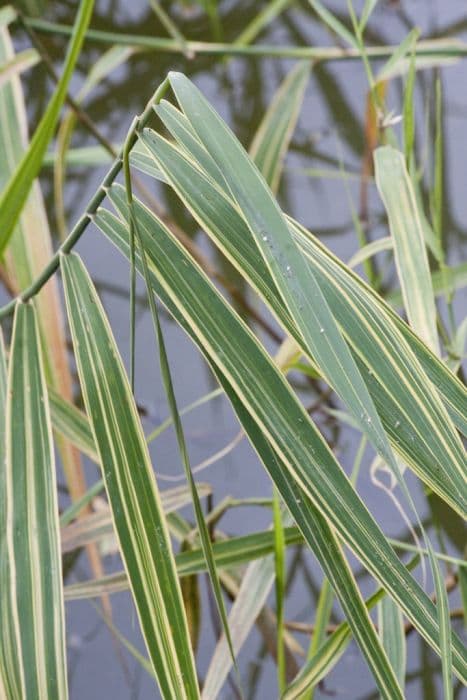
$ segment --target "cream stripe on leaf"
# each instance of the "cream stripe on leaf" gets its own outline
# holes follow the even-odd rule
[[[140,230],[151,266],[153,289],[178,321],[190,334],[202,351],[222,372],[287,469],[288,475],[295,480],[341,538],[351,547],[367,568],[380,582],[434,649],[439,653],[439,635],[435,606],[402,565],[384,536],[345,476],[340,467],[282,376],[255,338],[197,266],[161,223],[138,203],[136,209]],[[95,221],[128,257],[128,234],[125,225],[101,209]],[[464,679],[467,674],[467,662],[464,648],[457,636],[453,634],[453,663],[456,673]],[[231,351],[235,340],[235,352]]]
[[[365,380],[391,442],[422,480],[461,513],[466,513],[464,485],[464,450],[440,400],[436,396],[428,378],[391,317],[375,306],[374,298],[330,256],[297,224],[291,224],[294,235],[315,275],[332,311],[351,347],[358,356]],[[240,271],[260,293],[288,332],[311,358],[314,353],[303,340],[278,294],[270,275],[242,217],[230,201],[179,152],[153,132],[144,132],[143,141],[156,158],[179,195],[206,231]],[[458,392],[466,407],[465,389]],[[328,375],[329,382],[334,386],[334,377]],[[453,384],[457,392],[457,384],[454,379]]]
[[[15,634],[20,678],[19,698],[42,698],[62,700],[67,697],[67,673],[65,647],[64,610],[56,477],[51,425],[37,323],[33,305],[18,303],[16,307],[9,363],[6,432],[6,500],[7,516],[6,531],[10,584],[10,613]]]
[[[20,697],[21,676],[19,668],[15,622],[12,618],[10,568],[7,549],[6,536],[0,536],[0,627],[2,631],[2,642],[0,646],[0,665],[1,689],[5,697],[15,699]],[[7,388],[7,371],[6,354],[2,332],[0,327],[0,533],[6,533],[7,523],[7,500],[6,441],[6,410]]]
[[[341,283],[350,284],[368,299],[373,316],[389,317],[402,334],[436,388],[443,397],[453,420],[458,428],[467,436],[467,393],[465,387],[411,330],[409,326],[367,285],[354,273],[337,258],[316,238],[293,220],[288,220],[298,243],[305,252],[313,254],[324,263],[329,263],[333,269],[332,273]],[[232,206],[236,207],[231,199],[231,194],[219,169],[207,151],[202,147],[194,134],[186,117],[170,103],[163,101],[155,109],[164,124],[174,136],[185,153],[192,171],[197,174],[192,187],[196,187],[200,169],[205,173],[217,206],[219,205],[219,190],[224,193]],[[143,140],[157,162],[159,154],[151,145],[151,139],[143,136]],[[213,204],[205,191],[206,203],[197,202],[204,214]],[[177,192],[177,170],[171,172],[172,164],[166,166],[171,174],[171,184]],[[188,207],[190,198],[189,186],[180,196]],[[147,130],[145,135],[152,135],[151,131]],[[266,269],[263,261],[262,267]],[[244,221],[241,225],[245,228]]]
[[[440,354],[439,342],[436,327],[436,309],[424,234],[414,190],[407,170],[404,155],[391,146],[377,148],[374,155],[376,183],[387,212],[395,256],[396,265],[406,312],[411,326],[433,351],[436,355]]]
[[[163,697],[191,700],[200,697],[186,619],[166,522],[147,447],[131,390],[107,319],[91,281],[79,258],[74,254],[61,259],[67,309],[83,395],[101,465],[116,532],[142,630]]]

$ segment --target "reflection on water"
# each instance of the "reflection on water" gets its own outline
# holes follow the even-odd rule
[[[347,261],[357,248],[350,203],[366,217],[367,235],[372,239],[384,234],[381,211],[372,183],[363,189],[359,179],[366,145],[364,116],[367,87],[363,66],[357,62],[318,64],[313,69],[299,123],[292,142],[279,194],[282,207],[312,230],[343,259]],[[238,58],[225,60],[199,55],[190,60],[174,54],[136,52],[87,98],[85,110],[109,142],[120,143],[133,116],[142,111],[147,100],[170,69],[185,71],[205,93],[247,146],[275,90],[293,64],[291,60]],[[68,606],[71,697],[154,698],[154,682],[123,647],[118,651],[94,606],[82,601]],[[465,97],[465,62],[443,69],[446,188],[443,223],[451,263],[462,258],[466,241],[467,201],[464,193],[467,140],[463,137],[467,112]],[[467,13],[462,2],[392,2],[381,0],[368,29],[368,41],[377,44],[398,44],[412,26],[421,26],[425,36],[453,34],[467,38]],[[128,347],[128,270],[124,261],[96,231],[90,229],[78,247],[99,287],[124,357]],[[277,346],[278,328],[251,297],[229,265],[214,251],[172,194],[149,181],[146,185],[162,204],[167,216],[192,237],[217,270],[227,288],[235,288],[235,303],[243,315],[249,306],[263,319],[260,332],[271,351]],[[224,496],[261,497],[271,494],[268,478],[245,441],[198,478],[212,484],[217,504]],[[150,320],[141,286],[141,302],[138,306],[137,397],[145,412],[148,431],[167,417]],[[189,415],[185,422],[193,465],[231,442],[238,429],[227,403],[218,397]],[[178,329],[167,319],[163,320],[180,406],[190,403],[213,388],[213,380],[201,358]],[[322,576],[310,554],[298,549],[289,552],[289,592],[286,608],[286,619],[312,622]],[[146,1],[99,0],[92,22],[93,28],[159,36],[166,35]],[[299,46],[332,44],[335,40],[316,22],[306,2],[296,2],[263,32],[264,42]],[[373,681],[353,644],[315,697],[372,698]],[[258,630],[254,629],[239,658],[249,698],[273,697],[276,691],[275,669]],[[408,637],[407,698],[441,698],[438,660],[413,634]],[[300,391],[307,406],[316,404],[314,417],[335,449],[342,464],[349,470],[357,448],[353,431],[339,428],[320,403],[319,385],[300,382]],[[102,176],[103,169],[70,168],[66,194],[67,214],[71,223],[79,216]],[[371,485],[367,467],[362,472],[358,488],[388,535],[403,537],[406,529],[386,497]],[[445,523],[444,542],[449,550],[462,551],[462,528],[437,499],[426,500],[416,485],[415,496],[423,517]],[[433,111],[434,72],[426,70],[417,82],[417,134],[421,145],[433,139],[433,120],[424,117]],[[221,3],[224,40],[231,42],[257,13],[260,3],[234,0]],[[243,534],[270,526],[269,510],[250,507],[229,511],[220,524],[225,532]],[[140,651],[145,652],[135,614],[128,593],[112,597],[114,623]],[[213,650],[217,624],[202,580],[203,621],[197,657],[201,676],[205,673]],[[212,28],[205,15],[195,8],[183,10],[181,1],[173,11],[183,35],[195,40],[210,40]],[[174,476],[182,471],[173,436],[166,433],[153,444],[152,454],[157,472]],[[46,79],[38,70],[28,85],[28,104],[33,122],[43,110]],[[49,18],[71,24],[76,3],[49,3]],[[382,291],[390,288],[394,281],[394,270],[384,255],[377,259]],[[79,63],[85,77],[104,48],[90,42]],[[64,42],[44,35],[42,40],[55,61],[63,58]],[[396,112],[400,109],[400,83],[392,82],[388,102]],[[84,561],[73,561],[69,581],[88,576]],[[73,145],[96,144],[83,127],[78,126]],[[53,223],[52,178],[46,171],[43,180]],[[330,169],[349,173],[347,190],[341,178],[323,176]],[[121,568],[115,555],[108,555],[108,572]],[[370,592],[374,586],[362,573],[360,580],[363,592]],[[236,697],[233,686],[226,685],[222,698]],[[89,481],[97,478],[94,469],[88,464]],[[300,635],[298,640],[306,650],[309,638]],[[340,620],[340,611],[336,605],[332,621]],[[71,89],[75,93],[79,87],[77,79]]]

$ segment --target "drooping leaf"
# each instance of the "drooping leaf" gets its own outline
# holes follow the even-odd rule
[[[431,645],[439,652],[437,622],[434,606],[415,581],[408,575],[354,491],[348,485],[343,474],[281,376],[250,333],[189,257],[172,238],[170,233],[143,207],[137,207],[139,225],[146,242],[155,290],[178,320],[190,333],[200,347],[232,383],[242,402],[261,427],[261,433],[268,437],[284,461],[288,473],[299,485],[345,541],[350,544],[365,565],[384,586]],[[126,227],[102,209],[96,218],[98,225],[128,254],[128,234]],[[453,655],[456,672],[462,675],[465,671],[462,645],[454,634],[453,641]],[[236,352],[234,358],[226,349],[226,344],[236,337]]]
[[[465,507],[456,495],[463,492],[461,485],[464,456],[459,440],[440,402],[435,402],[427,378],[407,344],[408,339],[419,358],[426,358],[425,367],[437,387],[446,387],[450,398],[455,396],[456,413],[462,426],[467,400],[465,390],[450,372],[425,347],[363,282],[331,254],[306,230],[294,222],[290,222],[294,235],[315,275],[335,317],[363,367],[366,382],[394,446],[424,481],[428,479],[432,488],[452,503],[457,500],[456,508],[464,511]],[[267,268],[249,235],[247,227],[233,205],[212,181],[164,140],[151,132],[146,132],[142,139],[165,171],[176,191],[214,241],[259,292],[288,332],[313,360],[313,352],[304,342],[278,295]],[[446,451],[446,442],[452,445],[455,455],[454,461]],[[449,474],[458,485],[453,488],[445,480]],[[441,473],[437,466],[441,461],[444,465]],[[420,431],[422,423],[428,426]]]

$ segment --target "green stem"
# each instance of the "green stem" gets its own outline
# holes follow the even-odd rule
[[[312,47],[308,46],[298,47],[286,46],[280,47],[272,45],[256,45],[248,46],[215,42],[207,42],[187,41],[185,48],[195,54],[252,56],[278,58],[306,58],[323,61],[361,60],[361,52],[353,48],[327,47]],[[98,30],[87,30],[85,39],[100,43],[126,45],[138,47],[153,51],[173,53],[180,53],[180,44],[173,39]],[[449,57],[454,58],[467,56],[467,44],[461,41],[453,40],[428,40],[417,43],[416,55],[422,57]],[[69,35],[73,29],[68,25],[53,23],[37,19],[27,18],[26,23],[37,31],[43,33]],[[396,46],[371,46],[366,48],[367,57],[375,59],[389,58],[393,53]]]
[[[91,221],[98,208],[104,199],[109,188],[123,168],[123,160],[125,149],[131,149],[137,140],[137,128],[143,128],[147,123],[152,113],[153,106],[162,98],[169,86],[168,80],[166,78],[157,89],[137,123],[133,123],[120,153],[89,203],[86,211],[80,218],[66,239],[57,250],[36,280],[20,294],[0,309],[0,320],[12,314],[18,300],[26,302],[36,295],[59,267],[61,254],[66,254],[71,252]]]

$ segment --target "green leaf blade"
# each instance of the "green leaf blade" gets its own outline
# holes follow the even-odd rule
[[[376,294],[301,226],[289,220],[294,237],[317,279],[329,306],[359,362],[368,388],[392,443],[417,474],[456,509],[465,514],[466,508],[463,486],[464,453],[458,437],[440,401],[436,399],[428,377],[434,380],[434,386],[442,389],[460,424],[467,409],[467,397],[465,389],[447,369]],[[250,235],[246,224],[223,190],[206,173],[202,173],[196,165],[166,141],[153,132],[145,131],[141,138],[146,147],[166,174],[176,192],[215,243],[259,293],[282,325],[311,358],[314,354],[304,341],[279,295],[267,267]]]
[[[436,308],[422,226],[413,189],[405,164],[403,155],[391,146],[385,146],[377,149],[375,153],[375,176],[377,185],[388,215],[391,233],[394,243],[395,258],[405,306],[411,326],[433,351],[438,356],[440,352],[436,326]]]
[[[73,255],[62,258],[61,264],[64,280],[66,302],[85,402],[102,466],[107,491],[113,514],[115,527],[149,653],[164,697],[199,698],[199,693],[186,620],[167,527],[142,430],[126,376],[117,349],[97,295],[79,258]]]
[[[250,155],[273,192],[277,192],[280,180],[285,155],[300,112],[306,86],[308,82],[310,71],[310,63],[308,61],[298,63],[287,76],[275,94],[272,101],[257,130],[250,148]]]
[[[21,697],[45,697],[57,700],[68,697],[65,646],[64,612],[56,478],[51,426],[37,324],[33,306],[19,303],[16,308],[8,380],[8,396],[6,426],[6,489],[7,511],[6,529],[10,582],[10,603],[11,627],[15,631],[20,677]]]
[[[439,653],[438,628],[435,607],[403,567],[365,507],[348,483],[336,462],[281,375],[252,335],[182,248],[173,239],[167,229],[142,206],[137,205],[138,222],[149,258],[154,289],[183,327],[194,339],[208,359],[216,362],[243,402],[286,465],[288,474],[300,485],[318,509],[394,598],[420,632]],[[128,256],[128,233],[124,225],[100,211],[95,221]],[[465,651],[458,638],[453,635],[453,666],[463,678],[467,675]],[[229,352],[232,337],[236,338],[236,357]]]
[[[69,84],[81,49],[94,7],[94,0],[83,0],[79,5],[63,71],[53,96],[34,134],[29,147],[0,197],[0,255],[4,251],[12,234],[19,217],[25,201],[35,178],[38,174],[49,143],[52,138],[59,117],[60,111],[66,97]]]

